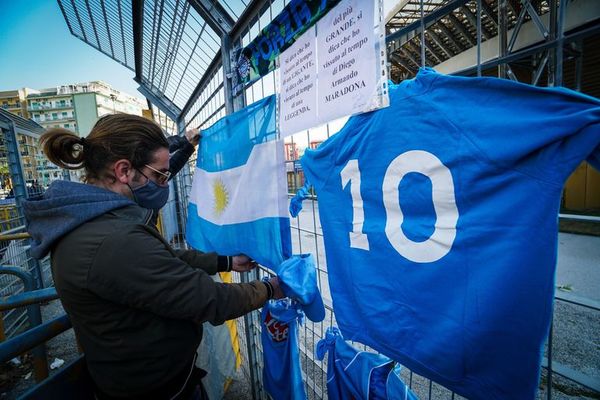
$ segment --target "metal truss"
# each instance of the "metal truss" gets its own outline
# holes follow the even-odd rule
[[[71,34],[135,72],[135,80],[140,86],[139,91],[167,116],[183,128],[185,119],[193,104],[199,97],[207,82],[221,66],[223,40],[234,27],[235,20],[243,11],[237,1],[235,5],[209,0],[57,0]]]
[[[245,104],[244,96],[232,97],[230,83],[232,49],[244,46],[273,16],[268,11],[275,5],[269,0],[243,0],[234,2],[221,0],[57,0],[63,15],[72,34],[133,71],[142,93],[181,129],[210,123],[216,118],[240,108]],[[562,57],[563,29],[567,0],[405,0],[402,7],[386,24],[390,76],[396,81],[414,76],[421,66],[437,66],[476,46],[479,61],[481,44],[492,39],[499,41],[499,59],[512,59],[523,25],[530,22],[534,24],[543,43],[554,43],[535,54],[517,52],[527,59],[523,62],[532,70],[530,83],[538,84],[544,80],[551,85],[559,85],[562,74]],[[497,76],[518,79],[510,62],[497,64]],[[493,64],[488,61],[476,67],[477,73]]]
[[[410,0],[387,23],[388,34],[386,38],[392,66],[391,75],[394,80],[406,79],[415,75],[415,66],[436,66],[476,46],[479,48],[482,42],[498,37],[500,42],[500,58],[512,53],[523,24],[529,21],[533,22],[544,40],[550,40],[552,33],[560,30],[559,24],[565,18],[551,18],[548,24],[543,23],[541,15],[560,9],[557,4],[559,0],[423,0],[425,34],[421,32],[420,1]],[[532,83],[537,84],[552,57],[545,55],[540,58],[536,64],[536,70],[533,74]],[[500,76],[517,79],[508,63],[500,64],[499,71]],[[507,32],[512,30],[511,37],[507,38]]]
[[[6,161],[8,165],[13,187],[14,195],[19,215],[23,216],[22,201],[27,198],[26,184],[25,182],[20,151],[17,138],[17,134],[30,135],[32,134],[37,135],[43,134],[44,130],[41,126],[33,121],[15,115],[0,108],[0,132],[4,141]]]

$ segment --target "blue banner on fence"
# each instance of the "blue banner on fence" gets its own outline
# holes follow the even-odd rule
[[[249,45],[239,51],[236,68],[234,69],[233,90],[234,95],[238,94],[245,85],[256,80],[274,70],[276,65],[275,61],[280,54],[294,43],[296,39],[300,36],[341,0],[292,0],[259,34]]]

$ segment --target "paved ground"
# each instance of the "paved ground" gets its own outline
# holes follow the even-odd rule
[[[571,289],[571,293],[591,299],[596,301],[600,301],[600,237],[596,236],[589,236],[561,233],[559,235],[558,260],[558,265],[556,279],[557,286]]]

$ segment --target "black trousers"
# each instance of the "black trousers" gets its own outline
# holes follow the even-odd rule
[[[152,399],[161,400],[209,400],[202,383],[202,378],[206,375],[206,371],[196,367],[194,358],[192,366],[185,368],[183,372],[179,374],[168,382],[160,387],[146,393],[134,396],[111,396],[102,392],[100,388],[96,387],[94,392],[96,400],[148,400]]]

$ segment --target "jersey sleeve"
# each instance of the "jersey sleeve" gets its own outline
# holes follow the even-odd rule
[[[461,78],[438,75],[431,92],[435,109],[431,112],[440,112],[479,149],[488,160],[501,168],[509,168],[542,180],[562,185],[571,172],[584,160],[588,159],[596,168],[600,167],[600,100],[563,88],[543,88],[496,78]]]

